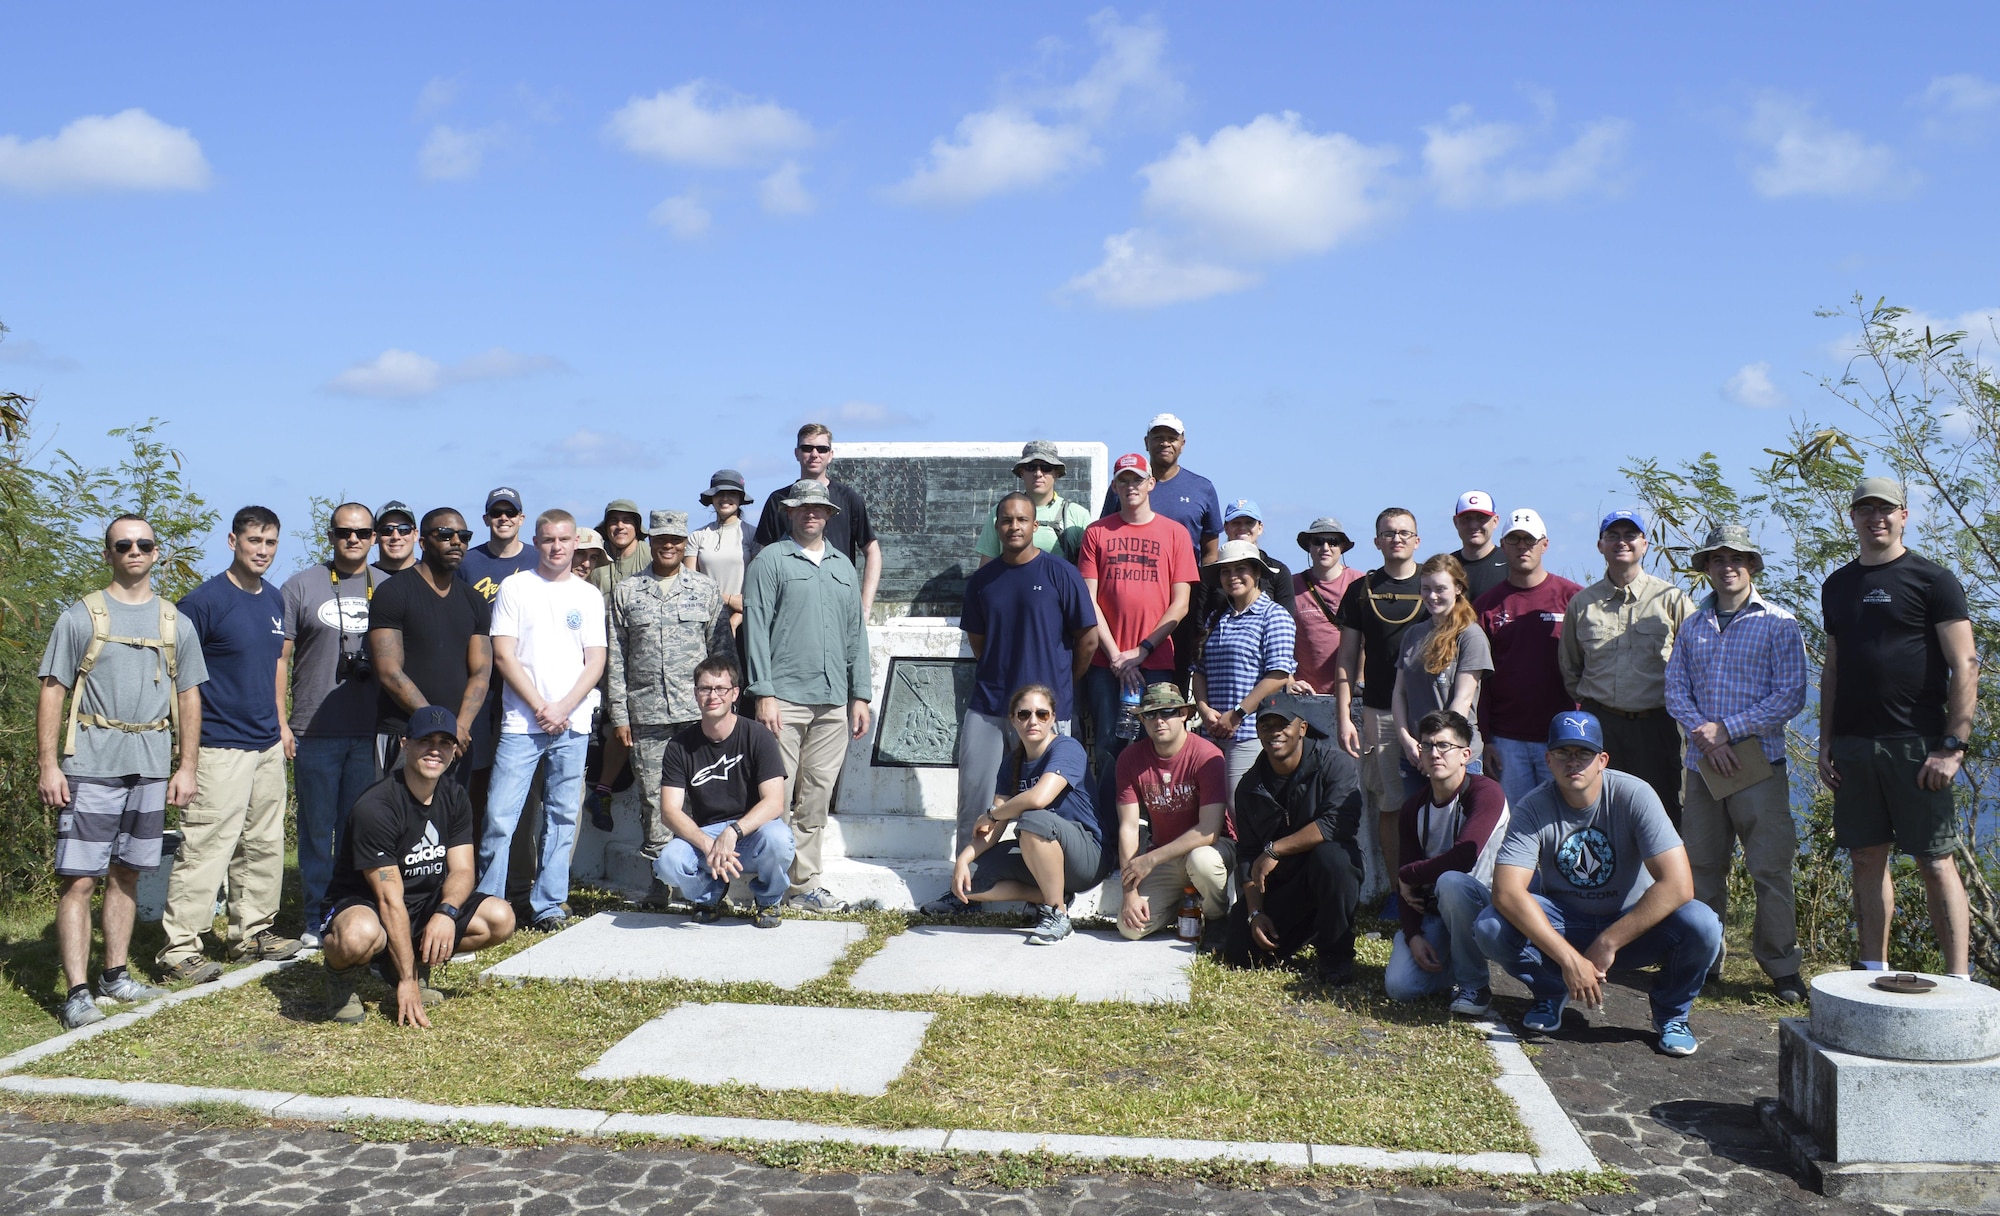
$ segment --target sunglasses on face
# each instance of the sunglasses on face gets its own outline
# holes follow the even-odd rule
[[[371,527],[334,527],[329,529],[329,535],[338,540],[371,539],[375,536],[376,530]]]
[[[416,530],[416,525],[407,523],[390,523],[386,524],[379,524],[376,528],[377,534],[383,534],[399,536],[411,534]]]
[[[1056,467],[1040,462],[1033,462],[1021,466],[1021,471],[1031,474],[1039,475],[1044,474],[1053,474],[1059,471]]]
[[[1024,708],[1014,711],[1014,717],[1016,721],[1025,723],[1031,720],[1048,721],[1053,720],[1053,710],[1046,708],[1038,708],[1028,709]]]
[[[155,550],[157,542],[152,539],[142,539],[122,538],[112,542],[110,546],[117,554],[127,554],[135,547],[142,553],[150,553]]]
[[[462,543],[469,543],[474,534],[471,529],[454,529],[446,527],[434,527],[429,533],[430,538],[441,543],[447,543],[454,539]]]
[[[802,443],[797,446],[799,451],[807,453],[820,454],[829,454],[832,450],[831,444],[806,444]]]
[[[1166,719],[1184,717],[1186,710],[1182,707],[1172,707],[1140,712],[1140,716],[1147,720],[1162,720]]]
[[[492,519],[511,519],[518,518],[520,514],[519,510],[509,509],[496,509],[488,511],[488,517]]]

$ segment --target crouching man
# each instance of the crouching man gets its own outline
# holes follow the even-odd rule
[[[427,984],[430,969],[461,951],[477,951],[507,940],[515,930],[514,913],[505,900],[475,893],[475,828],[469,797],[457,782],[440,782],[458,755],[458,725],[452,712],[439,706],[425,706],[410,715],[405,733],[404,766],[363,792],[353,807],[328,890],[326,918],[321,930],[328,1019],[345,1024],[360,1023],[366,1015],[353,987],[368,964],[387,953],[376,969],[394,990],[397,1023],[429,1026],[425,1008],[444,998]]]
[[[1650,998],[1659,1051],[1672,1056],[1692,1056],[1698,1045],[1687,1020],[1691,1004],[1722,944],[1721,923],[1710,906],[1695,900],[1688,856],[1657,795],[1644,780],[1607,769],[1609,760],[1599,719],[1586,711],[1564,711],[1552,719],[1545,754],[1553,779],[1534,788],[1516,807],[1496,861],[1491,906],[1476,920],[1474,932],[1483,952],[1530,988],[1535,1001],[1522,1020],[1529,1031],[1558,1031],[1568,1001],[1601,1007],[1603,982],[1615,962],[1633,968],[1658,962],[1661,969]],[[1531,894],[1528,883],[1539,872],[1543,893]]]
[[[1193,886],[1202,902],[1204,921],[1219,924],[1226,913],[1228,880],[1235,863],[1234,832],[1227,815],[1226,759],[1215,743],[1190,732],[1188,721],[1196,709],[1170,681],[1147,685],[1139,712],[1150,746],[1130,745],[1119,754],[1116,766],[1119,866],[1123,891],[1118,930],[1126,939],[1139,940],[1175,923],[1186,888]]]

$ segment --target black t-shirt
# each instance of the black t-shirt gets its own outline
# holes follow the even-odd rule
[[[460,579],[450,579],[446,595],[438,596],[416,567],[393,575],[376,590],[371,606],[370,629],[394,629],[402,632],[404,671],[429,702],[459,715],[468,678],[466,658],[471,637],[490,633],[491,610],[481,597]],[[408,713],[385,689],[379,699],[377,733],[400,735],[407,725]]]
[[[440,896],[446,876],[446,853],[449,848],[475,844],[473,818],[468,794],[456,781],[439,780],[428,806],[418,802],[410,792],[400,771],[371,786],[357,798],[335,852],[333,873],[326,893],[329,905],[350,896],[373,900],[373,892],[362,872],[394,864],[401,868],[405,909],[411,914],[413,932],[424,928],[414,918],[429,915]]]
[[[850,558],[858,570],[864,565],[864,549],[876,539],[866,504],[858,492],[837,479],[829,478],[828,493],[839,512],[828,519],[825,532],[826,541]],[[779,500],[787,496],[791,487],[789,483],[765,497],[754,538],[759,546],[767,546],[789,537],[789,517],[787,509],[779,505]]]
[[[685,790],[684,812],[701,827],[738,818],[754,807],[761,782],[786,776],[776,736],[753,719],[738,714],[735,729],[723,741],[711,741],[703,732],[700,722],[685,728],[670,739],[664,750],[661,770],[663,787]]]
[[[1401,638],[1407,628],[1428,617],[1419,596],[1419,576],[1414,573],[1406,579],[1392,579],[1379,568],[1350,586],[1342,596],[1337,615],[1340,626],[1357,630],[1363,636],[1363,706],[1385,712],[1391,709],[1397,662],[1401,652]]]
[[[1871,567],[1854,560],[1829,575],[1822,588],[1822,611],[1826,631],[1838,640],[1833,734],[1875,738],[1918,735],[1938,737],[1945,733],[1948,666],[1935,628],[1941,623],[1970,618],[1963,586],[1947,568],[1908,551],[1896,560]]]
[[[1505,554],[1497,545],[1485,558],[1466,559],[1461,551],[1454,552],[1466,570],[1470,592],[1470,599],[1476,600],[1488,590],[1506,581],[1508,568]]]

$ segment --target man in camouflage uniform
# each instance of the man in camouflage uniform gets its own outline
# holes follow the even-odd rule
[[[646,801],[643,856],[655,860],[673,837],[660,816],[662,755],[671,735],[700,719],[693,682],[694,667],[710,656],[735,657],[735,649],[720,588],[713,579],[684,565],[689,522],[685,510],[653,510],[648,537],[652,561],[648,568],[613,587],[607,633],[608,717],[615,739],[630,750],[634,774]]]

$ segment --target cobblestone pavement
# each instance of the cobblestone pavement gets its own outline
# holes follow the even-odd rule
[[[1490,1191],[1299,1189],[1236,1191],[1180,1182],[1078,1177],[1057,1186],[1014,1192],[952,1186],[943,1176],[806,1175],[758,1166],[728,1155],[679,1150],[615,1150],[582,1144],[510,1150],[435,1144],[370,1144],[318,1129],[203,1130],[160,1122],[57,1126],[0,1114],[0,1213],[109,1211],[179,1215],[331,1216],[385,1210],[408,1216],[562,1216],[570,1212],[713,1213],[717,1216],[824,1216],[940,1211],[1117,1216],[1178,1212],[1277,1214],[1332,1212],[1414,1216],[1432,1212],[1553,1211],[1692,1213],[1865,1213],[1881,1209],[1831,1202],[1800,1187],[1758,1127],[1750,1102],[1775,1088],[1776,1025],[1752,1014],[1696,1014],[1703,1047],[1692,1060],[1671,1060],[1652,1051],[1643,995],[1614,985],[1603,1017],[1587,1025],[1572,1011],[1564,1037],[1529,1041],[1536,1062],[1601,1159],[1631,1173],[1635,1189],[1627,1194],[1586,1197],[1574,1205],[1507,1203]],[[1518,1018],[1526,1001],[1503,996],[1495,1012]]]

